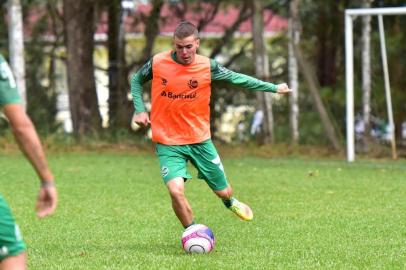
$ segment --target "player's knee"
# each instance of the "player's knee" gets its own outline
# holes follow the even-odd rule
[[[174,199],[179,199],[184,197],[184,186],[180,185],[170,185],[172,186],[168,186],[168,190],[170,194],[170,196]]]
[[[183,197],[184,196],[184,192],[183,188],[173,188],[169,190],[170,196],[175,198],[179,197]]]
[[[167,187],[169,192],[172,197],[184,196],[184,183],[182,178],[175,178],[167,182]]]

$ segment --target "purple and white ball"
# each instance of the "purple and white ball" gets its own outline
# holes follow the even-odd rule
[[[214,247],[215,243],[215,238],[213,233],[210,228],[202,224],[194,224],[186,229],[182,235],[182,245],[184,250],[188,253],[195,253],[199,254],[208,253],[212,251]]]

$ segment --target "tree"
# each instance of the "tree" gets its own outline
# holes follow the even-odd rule
[[[65,34],[65,42],[67,50],[67,59],[68,81],[70,110],[73,126],[73,131],[76,138],[80,141],[87,135],[98,132],[101,127],[101,118],[98,103],[95,83],[93,57],[95,24],[94,24],[96,0],[85,0],[81,1],[71,0],[64,0],[63,3]]]
[[[24,49],[23,21],[22,16],[22,10],[20,0],[8,0],[8,5],[10,20],[9,25],[9,44],[10,64],[14,74],[16,80],[18,91],[23,101],[23,106],[26,107],[27,103],[26,93],[25,72]]]
[[[221,54],[223,49],[227,48],[231,50],[234,43],[233,41],[235,32],[238,30],[242,23],[248,20],[252,17],[253,11],[251,1],[247,0],[243,0],[239,8],[239,13],[236,20],[228,27],[224,28],[224,34],[220,38],[216,40],[210,53],[209,57],[214,59]],[[221,96],[220,91],[214,90],[213,92],[212,90],[210,108],[211,133],[214,134],[216,133],[216,128],[215,121],[219,116],[219,112],[215,109],[217,101],[219,100]],[[229,56],[229,60],[223,65],[226,67],[228,67],[242,55],[244,55],[246,46],[252,42],[249,41],[244,44],[236,54]],[[212,9],[212,15],[206,17],[208,21],[204,24],[207,25],[209,21],[213,19],[218,11],[218,7]],[[230,1],[217,1],[217,5],[221,2],[225,4]],[[202,30],[203,28],[199,23],[198,29]]]
[[[363,137],[363,144],[364,150],[368,150],[366,148],[368,144],[367,142],[370,132],[371,124],[370,126],[371,112],[371,50],[370,46],[371,24],[371,16],[363,16],[362,19],[362,82],[362,99],[364,132]],[[362,8],[370,8],[373,0],[363,0]]]
[[[299,46],[294,46],[295,54],[299,64],[301,70],[308,84],[310,92],[312,96],[317,110],[319,114],[325,131],[328,139],[335,150],[340,151],[342,150],[337,136],[334,127],[320,96],[319,90],[320,88],[312,67],[304,58]]]
[[[317,42],[315,45],[317,62],[316,69],[317,79],[320,85],[323,86],[332,85],[336,83],[338,70],[336,61],[339,47],[344,43],[342,39],[343,35],[342,27],[341,26],[343,19],[342,9],[340,7],[343,1],[341,0],[337,1],[328,1],[322,1],[315,3],[315,8],[317,11],[312,12],[317,19],[314,23],[318,25],[314,28],[316,32]]]
[[[299,44],[294,44],[293,42],[293,47],[295,56],[298,62],[301,72],[302,72],[307,83],[316,108],[320,116],[326,135],[334,149],[337,151],[341,151],[340,143],[333,124],[330,118],[320,95],[320,84],[316,77],[314,70],[312,66],[304,57],[301,49]],[[296,3],[297,10],[299,10],[299,2]],[[297,17],[297,22],[300,23],[300,19],[301,18]]]
[[[27,112],[37,128],[43,134],[50,134],[58,129],[58,123],[56,122],[57,108],[57,97],[59,88],[58,81],[58,71],[56,61],[56,53],[63,40],[63,26],[61,18],[57,9],[57,5],[56,1],[48,1],[40,7],[45,8],[47,12],[41,14],[35,24],[29,25],[28,33],[30,33],[29,38],[25,45],[26,76],[27,98]],[[38,9],[38,4],[25,2],[22,10]],[[56,39],[49,42],[44,43],[43,35],[52,33]],[[30,11],[25,14],[24,20],[29,21]]]
[[[125,55],[124,21],[125,10],[122,9],[121,0],[107,0],[108,20],[108,42],[109,68],[108,72],[109,82],[109,98],[108,102],[109,114],[109,129],[114,130],[121,128],[126,129],[130,128],[130,124],[132,112],[132,104],[128,98],[128,87],[127,78],[125,72],[125,64],[126,66]]]
[[[299,106],[298,102],[299,96],[299,89],[298,66],[296,57],[294,51],[294,46],[298,46],[300,39],[300,25],[299,12],[298,7],[300,3],[300,0],[295,0],[290,2],[289,9],[288,44],[288,63],[289,81],[289,85],[292,90],[292,93],[290,97],[290,121],[292,142],[296,146],[299,142]]]
[[[255,69],[257,77],[268,82],[269,78],[269,63],[266,49],[263,34],[264,31],[263,26],[264,25],[263,18],[263,8],[260,0],[252,0],[253,14],[252,23],[253,35],[254,47]],[[261,145],[262,144],[274,143],[274,122],[272,108],[272,94],[264,92],[258,91],[257,94],[257,101],[259,105],[259,109],[263,110],[264,118],[262,132],[260,140]]]

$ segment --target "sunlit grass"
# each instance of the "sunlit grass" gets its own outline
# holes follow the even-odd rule
[[[297,159],[232,158],[224,157],[224,166],[238,199],[249,204],[254,212],[254,221],[248,223],[240,221],[229,212],[202,181],[194,179],[186,184],[187,195],[193,208],[197,222],[206,224],[214,231],[217,241],[214,251],[208,255],[186,255],[181,248],[180,239],[182,228],[171,209],[169,197],[160,177],[157,160],[153,155],[141,155],[102,153],[62,153],[48,156],[57,179],[60,196],[60,203],[56,214],[49,219],[37,220],[33,210],[38,182],[32,169],[22,156],[0,154],[0,191],[9,203],[22,230],[28,249],[30,269],[238,269],[406,269],[406,163],[402,161],[359,162],[350,165],[339,161],[309,161]]]

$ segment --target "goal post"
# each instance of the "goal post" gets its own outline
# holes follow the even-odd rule
[[[345,9],[345,66],[346,88],[346,120],[347,150],[347,161],[352,163],[355,159],[355,147],[354,124],[354,67],[353,32],[353,22],[357,16],[378,16],[382,61],[384,75],[385,87],[389,124],[391,135],[391,139],[392,155],[396,159],[395,133],[395,129],[393,121],[393,115],[389,81],[384,33],[382,15],[406,15],[406,7],[391,7],[389,8],[375,8],[353,9]]]

